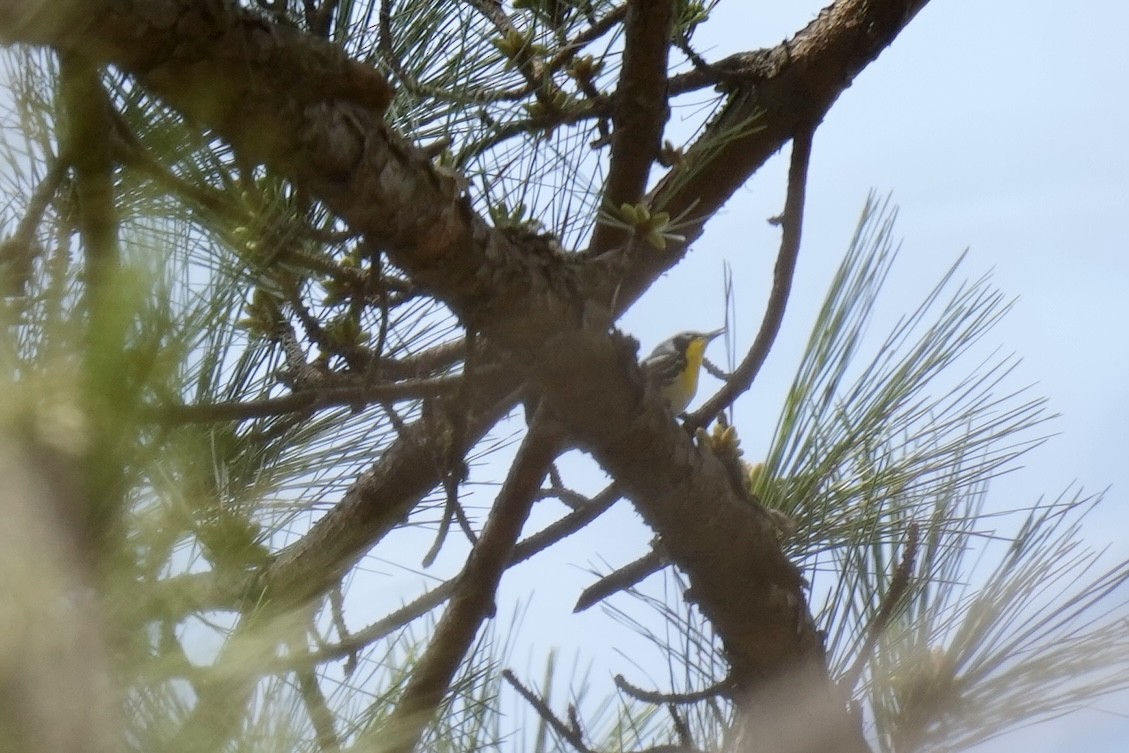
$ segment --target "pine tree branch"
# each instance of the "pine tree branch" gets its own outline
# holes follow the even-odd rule
[[[787,195],[781,222],[782,236],[774,272],[773,284],[759,332],[743,361],[726,381],[725,386],[685,421],[688,431],[707,426],[739,396],[749,389],[764,363],[780,330],[790,293],[801,240],[806,185],[813,132],[801,130],[793,140]]]
[[[536,712],[540,718],[579,753],[594,753],[593,749],[586,744],[578,730],[562,721],[552,710],[545,700],[523,685],[510,669],[503,670],[502,676],[515,690]]]
[[[854,78],[887,47],[929,0],[839,0],[826,7],[811,23],[791,38],[773,48],[737,54],[714,66],[726,71],[728,99],[722,111],[709,123],[700,137],[685,150],[680,161],[648,195],[648,205],[676,217],[691,218],[679,230],[684,240],[671,242],[664,253],[629,253],[629,267],[620,295],[625,302],[633,301],[656,277],[678,262],[692,243],[700,237],[706,223],[761,166],[789,140],[805,129],[813,131],[836,100],[850,85]],[[641,249],[642,238],[631,244]]]
[[[601,578],[582,592],[573,609],[574,613],[584,611],[615,593],[632,587],[669,564],[669,560],[653,548],[648,553],[628,564],[620,567]]]
[[[190,613],[215,609],[236,609],[246,597],[250,584],[249,579],[221,578],[214,572],[179,575],[158,583],[149,597],[152,601],[142,609],[145,613],[156,614],[167,621],[177,622]],[[453,591],[458,579],[451,579],[439,584],[416,599],[373,623],[342,638],[338,643],[323,646],[298,663],[287,660],[276,662],[270,671],[287,672],[311,662],[317,664],[349,656],[375,641],[385,637],[445,602]],[[583,528],[605,512],[622,497],[614,483],[581,506],[516,544],[507,568],[522,563]],[[336,515],[336,508],[328,514]]]
[[[746,722],[782,745],[796,733],[797,716],[816,715],[826,723],[805,750],[869,751],[857,720],[848,712],[846,699],[828,675],[822,636],[808,610],[802,577],[781,551],[772,517],[738,493],[721,461],[694,443],[661,406],[656,396],[645,396],[642,375],[623,364],[634,357],[634,343],[594,333],[570,335],[571,342],[551,341],[545,352],[562,355],[545,359],[534,376],[544,388],[544,400],[566,426],[569,436],[609,471],[649,526],[660,536],[664,550],[691,581],[687,597],[700,608],[720,637],[731,668],[732,697],[747,714]]]
[[[78,228],[84,260],[80,310],[85,321],[81,398],[88,422],[89,442],[78,462],[84,487],[81,505],[73,512],[84,537],[84,554],[93,557],[92,564],[117,551],[122,542],[119,524],[124,507],[126,482],[121,461],[134,440],[123,432],[122,416],[133,412],[136,397],[121,367],[126,349],[127,329],[117,297],[117,273],[121,264],[115,166],[112,155],[112,112],[97,64],[73,51],[59,54],[59,94],[64,114],[61,140],[67,145],[61,150],[73,157],[74,186],[78,207]]]
[[[119,265],[118,232],[118,211],[115,201],[114,172],[111,108],[95,64],[73,52],[60,55],[60,95],[66,109],[64,141],[67,145],[64,151],[72,155],[79,208],[79,231],[82,236],[87,283],[83,290],[88,297],[104,294],[108,276]],[[92,310],[97,306],[93,301],[87,301],[87,307]]]
[[[40,255],[41,249],[35,241],[35,234],[51,201],[57,192],[70,166],[70,159],[65,153],[49,161],[46,174],[29,196],[24,214],[11,237],[0,243],[0,295],[22,295],[33,272],[35,259]]]
[[[612,141],[608,172],[602,200],[604,206],[617,207],[624,203],[637,204],[645,190],[651,166],[659,155],[663,128],[669,116],[666,86],[669,48],[674,15],[673,0],[629,0],[625,24],[624,63],[614,100]],[[624,242],[628,238],[624,229],[607,224],[596,224],[589,249],[591,253],[598,254]]]
[[[0,37],[77,48],[135,74],[143,85],[230,141],[245,160],[270,164],[328,205],[354,229],[379,246],[422,287],[477,323],[487,338],[513,351],[534,350],[548,332],[577,323],[576,300],[614,301],[617,311],[631,304],[656,277],[677,262],[705,223],[765,160],[801,128],[813,128],[837,97],[923,6],[925,0],[838,0],[791,40],[771,50],[746,54],[734,76],[741,84],[726,108],[650,196],[648,204],[676,216],[693,217],[683,242],[673,244],[664,254],[630,253],[626,279],[563,259],[530,260],[530,251],[491,231],[462,196],[460,178],[433,166],[427,156],[397,136],[379,120],[391,91],[378,72],[345,57],[339,49],[291,30],[270,26],[249,12],[229,8],[215,16],[188,0],[64,3],[47,6],[0,0]],[[759,114],[758,127],[737,138],[718,139]],[[480,301],[506,302],[483,311]]]
[[[385,450],[377,462],[357,479],[333,510],[315,523],[306,535],[279,553],[257,578],[255,589],[283,602],[301,602],[321,594],[408,514],[418,501],[442,480],[442,464],[435,461],[450,451],[448,418],[441,409],[429,412],[417,422],[406,427],[402,435]],[[514,404],[510,379],[504,376],[484,378],[465,409],[467,416],[460,457],[478,441]]]
[[[157,421],[169,425],[245,420],[303,412],[307,413],[328,408],[345,406],[362,407],[368,404],[381,402],[433,398],[452,394],[457,391],[464,378],[460,375],[426,379],[412,379],[386,384],[361,384],[353,386],[317,385],[299,390],[285,396],[249,401],[235,401],[211,403],[161,405],[152,407],[149,412]]]
[[[627,2],[609,11],[582,32],[578,33],[549,63],[548,69],[554,72],[567,65],[588,45],[610,31],[617,24],[623,21],[628,11]]]
[[[437,626],[429,646],[415,664],[409,681],[396,707],[378,733],[387,741],[383,749],[395,753],[408,753],[415,749],[426,727],[434,717],[483,622],[493,612],[495,594],[499,581],[511,558],[513,550],[549,466],[561,449],[561,438],[540,413],[535,418],[504,483],[485,526],[457,582],[449,604]]]

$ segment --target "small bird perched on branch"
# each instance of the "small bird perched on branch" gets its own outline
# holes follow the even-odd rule
[[[725,328],[709,332],[684,331],[662,342],[640,364],[646,377],[659,391],[664,400],[676,416],[684,412],[696,393],[706,348],[711,341],[725,332]]]

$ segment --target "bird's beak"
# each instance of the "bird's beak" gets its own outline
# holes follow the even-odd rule
[[[726,328],[722,328],[705,334],[705,340],[707,343],[718,337],[726,332]]]

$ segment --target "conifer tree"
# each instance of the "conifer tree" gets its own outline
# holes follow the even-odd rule
[[[836,0],[780,45],[711,59],[694,44],[715,3],[629,0],[371,0],[0,0],[0,39],[5,43],[3,293],[0,569],[6,589],[0,650],[0,749],[13,751],[480,750],[853,752],[955,750],[1125,686],[1129,661],[1121,607],[1129,565],[1098,566],[1077,533],[1082,515],[1101,499],[1073,490],[1018,510],[1000,548],[982,545],[986,484],[1046,437],[1044,401],[1008,387],[1011,358],[965,358],[1009,307],[987,279],[965,281],[959,265],[870,352],[861,337],[894,256],[893,208],[872,196],[832,285],[775,426],[730,426],[729,410],[753,384],[781,328],[800,245],[811,137],[838,97],[914,19],[926,0]],[[617,328],[618,317],[685,256],[713,217],[772,155],[787,145],[790,159],[773,288],[759,330],[718,391],[688,416],[673,417],[639,367],[638,342]],[[616,504],[631,505],[655,537],[651,550],[596,575],[577,608],[603,603],[667,656],[671,687],[645,687],[618,676],[612,698],[582,699],[584,680],[562,685],[550,653],[543,678],[513,668],[524,639],[497,592],[512,566],[553,560],[564,538],[581,534]],[[427,570],[431,585],[419,594],[384,593],[374,567]],[[578,490],[560,459],[584,455],[607,476],[602,492]],[[699,102],[697,132],[680,144],[667,135],[672,106]],[[743,458],[741,435],[772,433],[765,458]],[[632,597],[652,612],[645,621],[618,610]],[[665,578],[667,599],[637,587],[648,577]]]

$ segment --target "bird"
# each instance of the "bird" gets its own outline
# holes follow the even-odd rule
[[[663,400],[675,416],[682,414],[686,409],[695,395],[706,348],[711,341],[725,332],[724,328],[709,332],[687,331],[681,332],[662,342],[640,364],[646,378],[659,392]]]

